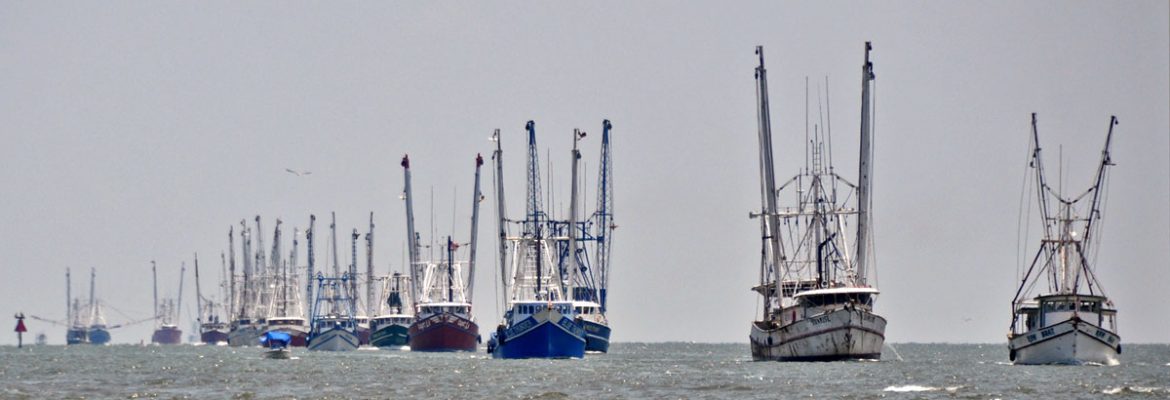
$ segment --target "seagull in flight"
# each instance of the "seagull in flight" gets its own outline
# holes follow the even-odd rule
[[[304,176],[309,175],[313,172],[307,170],[303,171],[299,171],[288,168],[284,169],[288,172],[293,174],[297,176]]]

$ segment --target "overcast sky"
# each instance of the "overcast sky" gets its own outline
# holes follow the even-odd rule
[[[1119,117],[1097,274],[1120,311],[1120,334],[1126,342],[1170,342],[1163,295],[1170,286],[1170,7],[1166,1],[1094,2],[583,2],[369,2],[331,3],[239,2],[0,2],[0,272],[0,310],[64,320],[64,268],[73,267],[75,295],[88,285],[88,268],[98,268],[98,296],[120,312],[106,310],[110,324],[151,314],[150,260],[159,261],[162,296],[176,294],[179,264],[199,252],[205,288],[217,280],[229,226],[262,214],[267,237],[277,216],[285,221],[285,233],[336,210],[341,231],[365,227],[369,211],[375,212],[378,271],[401,267],[405,227],[400,157],[411,154],[420,231],[428,232],[432,190],[436,231],[467,240],[474,156],[491,152],[490,132],[503,131],[510,213],[522,214],[524,123],[535,119],[543,159],[551,155],[557,197],[566,200],[570,134],[577,127],[592,134],[581,142],[588,180],[595,178],[602,119],[613,120],[616,210],[610,314],[614,341],[745,342],[758,309],[758,223],[747,216],[759,207],[753,46],[766,47],[779,180],[803,166],[804,80],[828,83],[836,168],[855,179],[862,43],[872,40],[876,79],[874,220],[880,296],[876,310],[888,319],[888,342],[1005,342],[1019,261],[1016,228],[1028,150],[1029,114],[1036,111],[1051,172],[1061,152],[1069,187],[1087,188],[1112,114]],[[481,222],[475,314],[484,332],[497,322],[492,202],[487,202]],[[150,323],[113,331],[114,342],[149,341]],[[29,320],[30,332],[46,332],[51,343],[64,342],[64,329]],[[193,286],[187,286],[183,308],[193,308]],[[311,176],[295,177],[284,168],[310,170]],[[491,197],[489,170],[485,170],[484,193]],[[586,187],[591,210],[595,187]]]

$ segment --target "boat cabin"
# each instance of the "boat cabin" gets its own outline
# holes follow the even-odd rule
[[[872,309],[876,297],[879,293],[878,289],[867,287],[835,287],[837,288],[815,289],[796,293],[793,297],[792,305],[776,310],[780,317],[783,326],[807,318],[814,317],[829,311],[847,307],[855,307],[868,310]]]
[[[571,318],[575,315],[574,310],[574,302],[562,301],[555,301],[551,302],[545,301],[521,301],[512,303],[512,308],[505,313],[505,319],[517,321],[550,308],[554,309],[565,316]]]
[[[575,301],[572,303],[573,309],[573,314],[578,315],[598,315],[602,314],[600,305],[594,302],[579,301]]]
[[[346,315],[334,314],[329,314],[319,318],[314,321],[313,331],[318,334],[323,329],[342,329],[352,331],[355,329],[355,323],[354,319]]]
[[[420,304],[418,307],[418,315],[420,319],[429,317],[429,316],[437,314],[446,313],[458,315],[466,318],[470,318],[471,305],[466,303],[442,302],[440,303],[432,303]]]
[[[1013,325],[1013,330],[1017,333],[1022,333],[1050,326],[1070,319],[1075,316],[1081,320],[1112,331],[1116,331],[1116,310],[1104,296],[1068,294],[1040,296],[1036,297],[1034,301],[1023,302],[1016,308],[1016,319],[1017,323]]]
[[[408,326],[412,324],[415,320],[414,316],[402,314],[393,314],[391,315],[382,315],[371,319],[371,328],[376,329],[381,326],[390,325],[399,325]]]

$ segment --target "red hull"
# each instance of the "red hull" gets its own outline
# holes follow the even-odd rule
[[[449,351],[476,351],[478,339],[478,326],[472,321],[454,314],[444,313],[431,316],[414,322],[410,327],[409,332],[410,336],[409,343],[412,351],[432,351],[436,352]]]
[[[182,332],[179,329],[171,327],[164,327],[155,331],[152,336],[152,343],[168,345],[180,344]]]

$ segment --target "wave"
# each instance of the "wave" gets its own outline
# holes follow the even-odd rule
[[[1170,388],[1149,387],[1135,386],[1118,386],[1120,387],[1109,388],[1102,391],[1103,394],[1113,395],[1116,394],[1170,394]]]
[[[966,386],[964,385],[942,387],[944,388],[930,386],[914,385],[903,385],[899,386],[891,386],[887,387],[882,391],[903,393],[908,392],[922,392],[945,391],[951,393],[956,392]]]

